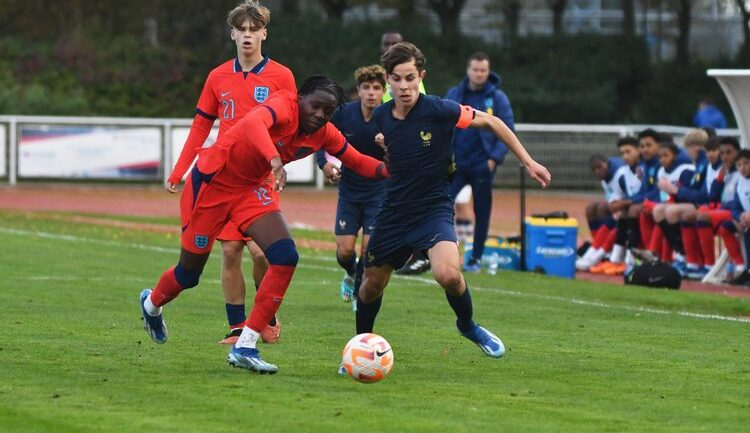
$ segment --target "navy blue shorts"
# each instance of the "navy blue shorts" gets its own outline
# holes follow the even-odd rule
[[[357,235],[361,227],[364,235],[369,235],[374,227],[374,222],[380,208],[380,201],[366,203],[356,202],[352,202],[339,197],[337,208],[336,219],[334,231],[336,236],[345,235]]]
[[[427,250],[431,248],[437,243],[443,241],[457,242],[454,224],[454,210],[450,208],[445,208],[414,215],[407,215],[393,210],[384,210],[378,215],[375,228],[370,236],[365,257],[365,267],[389,264],[395,269],[402,268],[414,250]]]

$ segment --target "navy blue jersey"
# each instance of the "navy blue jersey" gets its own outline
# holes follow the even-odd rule
[[[359,152],[382,161],[384,157],[384,150],[375,143],[374,139],[378,132],[376,125],[372,120],[366,122],[363,116],[360,101],[354,101],[341,106],[334,114],[331,121],[344,135],[347,141]],[[366,203],[380,200],[386,185],[386,179],[381,180],[366,178],[357,174],[346,166],[341,166],[341,179],[338,187],[339,196],[351,202],[360,203]],[[325,163],[325,151],[321,150],[317,154],[318,164],[322,167]]]
[[[409,112],[405,120],[395,119],[392,114],[393,101],[383,104],[374,111],[373,120],[383,134],[389,155],[389,176],[383,206],[384,210],[392,209],[402,213],[420,213],[445,205],[452,207],[449,189],[448,175],[455,169],[453,154],[452,136],[454,128],[461,117],[461,107],[458,103],[433,96],[420,95],[418,100]]]
[[[708,189],[706,185],[707,172],[709,163],[705,150],[700,150],[694,163],[695,167],[693,177],[687,185],[680,184],[676,197],[676,201],[681,202],[698,204],[698,205],[707,203],[709,198]]]
[[[642,160],[638,169],[638,176],[641,180],[641,189],[637,194],[633,196],[633,203],[639,203],[648,200],[655,202],[659,202],[659,197],[660,191],[657,186],[657,173],[661,167],[659,157],[655,156],[649,160]]]

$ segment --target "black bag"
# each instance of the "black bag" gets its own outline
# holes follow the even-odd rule
[[[550,212],[542,214],[532,214],[533,219],[534,218],[553,219],[567,219],[569,216],[567,212],[563,211],[552,211],[554,212]]]
[[[657,288],[679,289],[681,282],[681,276],[677,270],[668,264],[657,262],[655,263],[644,263],[635,267],[631,273],[625,277],[625,284],[638,285]]]

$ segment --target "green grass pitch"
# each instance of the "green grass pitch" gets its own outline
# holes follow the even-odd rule
[[[440,289],[426,278],[395,277],[388,288],[375,330],[392,344],[396,360],[392,373],[381,383],[365,385],[336,374],[341,350],[354,331],[353,311],[337,297],[341,274],[331,252],[302,250],[300,265],[279,314],[283,327],[282,340],[275,346],[259,346],[264,357],[281,368],[276,376],[259,376],[226,366],[226,348],[215,343],[225,332],[218,254],[210,261],[199,287],[189,290],[164,309],[171,339],[163,346],[153,344],[141,327],[137,297],[142,288],[152,286],[161,272],[176,261],[178,241],[175,235],[70,222],[61,214],[0,213],[0,432],[352,432],[747,432],[750,416],[750,299],[598,284],[517,273],[469,276],[477,321],[502,337],[508,350],[505,359],[492,360],[455,332],[453,315]],[[295,231],[295,236],[330,240],[329,233]]]

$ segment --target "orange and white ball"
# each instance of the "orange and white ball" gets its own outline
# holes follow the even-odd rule
[[[381,380],[392,370],[394,359],[393,351],[389,343],[382,337],[376,334],[370,333],[363,333],[352,338],[346,345],[343,351],[343,366],[348,374],[354,379],[360,382],[367,383],[373,383]]]

